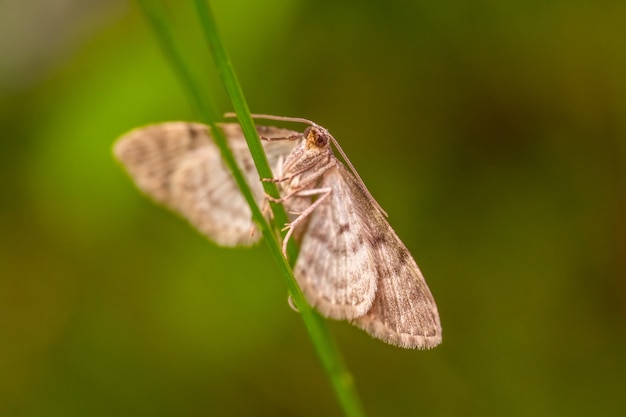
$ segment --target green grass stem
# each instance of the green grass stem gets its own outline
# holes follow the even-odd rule
[[[202,121],[210,127],[215,142],[241,191],[251,209],[253,218],[264,237],[270,251],[286,281],[290,293],[299,310],[304,323],[345,415],[351,417],[360,417],[365,415],[351,375],[347,369],[338,348],[332,339],[323,318],[307,304],[293,274],[292,266],[282,255],[280,242],[275,229],[267,222],[256,202],[243,174],[239,168],[222,132],[216,125],[217,120],[221,119],[203,97],[188,67],[185,63],[170,31],[165,16],[155,0],[137,0],[153,30],[165,54],[181,83],[185,92],[199,113]],[[196,9],[204,35],[223,83],[237,115],[259,174],[260,178],[271,178],[272,174],[242,91],[233,68],[218,32],[214,16],[206,0],[194,0]],[[279,204],[271,204],[276,225],[286,224],[288,218],[283,206]],[[279,196],[276,184],[264,181],[265,192],[274,196]],[[297,250],[293,244],[288,247],[289,258],[293,262],[296,258]]]

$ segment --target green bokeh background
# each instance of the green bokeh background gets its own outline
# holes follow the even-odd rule
[[[370,416],[624,416],[626,407],[626,3],[605,1],[374,1],[220,0],[212,4],[252,112],[307,117],[331,129],[390,218],[391,223],[419,262],[440,307],[445,342],[432,352],[407,351],[384,345],[344,322],[328,323],[341,348]],[[0,6],[0,181],[0,416],[338,416],[342,415],[298,315],[288,308],[286,286],[264,245],[248,250],[223,249],[210,244],[180,219],[140,195],[111,156],[111,144],[123,132],[148,122],[197,119],[136,5],[120,1],[4,1]],[[220,111],[230,110],[188,2],[168,2],[169,18],[190,64]]]

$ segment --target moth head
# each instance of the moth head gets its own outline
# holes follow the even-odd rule
[[[306,128],[304,132],[304,136],[306,139],[306,149],[322,149],[327,148],[330,140],[330,135],[327,130],[317,125],[313,125]]]

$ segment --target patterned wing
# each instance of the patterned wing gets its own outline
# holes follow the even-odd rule
[[[368,234],[369,228],[363,223],[368,220],[362,211],[363,204],[369,204],[361,189],[356,186],[352,177],[340,163],[324,172],[320,186],[322,188],[328,187],[332,189],[329,196],[317,206],[310,215],[307,228],[303,235],[299,254],[294,271],[297,279],[307,300],[325,316],[336,319],[353,319],[364,315],[371,307],[376,290],[378,272],[367,243],[370,238]]]
[[[323,173],[320,188],[332,188],[331,195],[310,213],[309,225],[302,239],[300,254],[295,266],[295,274],[308,301],[327,317],[338,319],[347,319],[373,336],[390,344],[406,348],[431,348],[441,343],[441,329],[437,307],[428,287],[414,259],[383,216],[372,204],[357,181],[341,164]]]
[[[171,197],[171,177],[178,168],[181,162],[191,153],[198,149],[206,147],[215,148],[205,126],[197,124],[180,122],[170,122],[161,124],[150,125],[132,130],[119,139],[114,146],[114,155],[125,167],[139,189],[159,203],[175,210],[175,205]]]
[[[415,261],[407,249],[383,217],[378,215],[377,221],[373,222],[376,226],[376,233],[370,241],[376,263],[378,279],[377,292],[372,307],[365,315],[354,320],[353,324],[363,329],[371,335],[388,343],[405,348],[430,349],[441,343],[441,327],[436,303]]]
[[[222,161],[219,150],[212,140],[205,125],[182,122],[169,122],[136,129],[119,139],[114,148],[114,154],[124,165],[140,190],[162,204],[179,213],[200,231],[219,245],[227,246],[250,245],[259,240],[260,233],[251,234],[254,229],[250,210],[226,165]],[[235,124],[220,125],[229,141],[229,145],[253,192],[259,205],[264,199],[262,187],[239,125]],[[294,141],[263,141],[270,165],[275,169],[295,145]],[[289,130],[267,127],[259,127],[260,134],[266,137],[288,137],[297,134]]]

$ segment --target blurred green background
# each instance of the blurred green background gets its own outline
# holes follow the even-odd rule
[[[444,330],[444,344],[430,352],[407,351],[388,346],[343,322],[329,322],[371,416],[626,416],[626,3],[614,1],[374,1],[220,0],[212,4],[252,111],[310,118],[332,130],[420,265],[438,302]],[[136,4],[117,0],[5,1],[0,4],[0,180],[0,416],[338,416],[342,415],[298,315],[287,306],[286,286],[264,245],[248,250],[223,249],[210,244],[183,221],[140,195],[111,156],[111,144],[123,132],[148,122],[197,119]],[[172,26],[194,70],[220,111],[230,110],[188,2],[168,2],[167,7]]]

